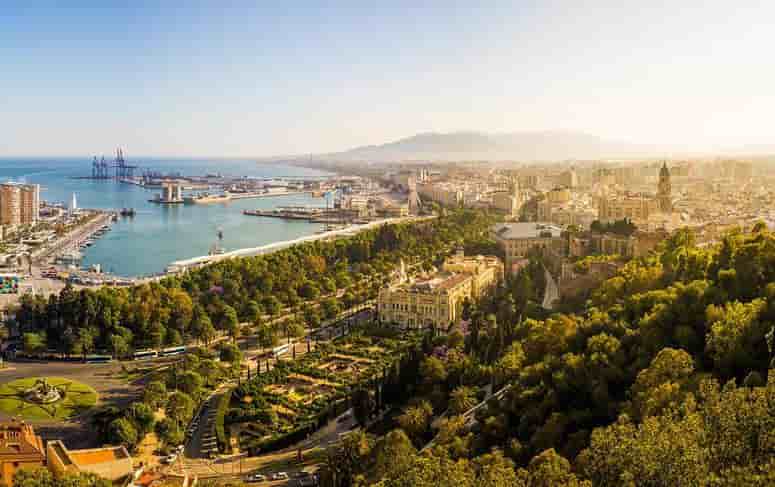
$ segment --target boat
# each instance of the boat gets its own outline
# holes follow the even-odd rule
[[[119,211],[121,216],[129,217],[133,217],[135,216],[135,212],[134,208],[123,208]]]

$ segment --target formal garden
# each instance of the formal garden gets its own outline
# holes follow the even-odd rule
[[[382,329],[361,329],[330,343],[320,343],[316,349],[297,361],[278,362],[275,368],[234,389],[224,413],[225,431],[238,424],[240,447],[257,453],[283,448],[303,439],[349,408],[349,398],[352,390],[369,384],[386,373],[402,357],[402,352],[419,342],[421,335]]]
[[[84,413],[97,404],[98,395],[94,389],[82,383],[69,379],[52,377],[48,378],[32,377],[16,380],[0,385],[0,412],[13,416],[19,416],[27,420],[66,420]]]

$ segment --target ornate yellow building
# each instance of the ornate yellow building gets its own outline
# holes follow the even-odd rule
[[[378,313],[382,322],[399,324],[411,328],[434,327],[443,330],[460,320],[464,299],[478,297],[497,284],[503,275],[503,265],[497,257],[485,256],[466,257],[459,252],[446,260],[441,271],[431,276],[412,280],[402,278],[398,284],[387,286],[380,290],[378,298]]]

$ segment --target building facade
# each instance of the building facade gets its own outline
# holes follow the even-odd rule
[[[0,483],[6,486],[13,486],[13,477],[16,471],[21,468],[45,467],[46,458],[44,445],[40,437],[36,435],[32,426],[21,421],[0,422]]]
[[[67,474],[92,473],[113,482],[124,480],[130,478],[134,472],[132,458],[124,446],[77,450],[70,450],[59,440],[48,441],[46,446],[47,456],[47,468],[58,477]]]
[[[39,218],[40,206],[40,188],[38,184],[25,185],[13,183],[4,183],[0,185],[0,224],[7,225],[33,224],[37,222]]]
[[[560,227],[549,223],[533,222],[520,222],[516,223],[505,223],[496,225],[493,229],[493,236],[505,256],[505,272],[514,273],[514,264],[519,262],[525,258],[531,250],[535,249],[546,252],[562,255],[566,254],[566,240]]]
[[[651,197],[643,195],[620,195],[618,196],[605,196],[600,198],[598,202],[598,220],[604,223],[612,222],[626,218],[636,222],[643,222],[648,220],[651,215],[657,213],[659,209],[658,201]]]
[[[478,297],[498,283],[503,273],[502,263],[495,257],[466,257],[459,254],[446,261],[442,271],[433,275],[411,280],[403,279],[398,284],[386,286],[380,290],[378,297],[378,314],[382,322],[393,323],[410,328],[434,328],[443,330],[460,321],[464,299]]]

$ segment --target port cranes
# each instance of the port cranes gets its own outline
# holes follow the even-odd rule
[[[133,178],[134,172],[139,166],[128,164],[124,157],[123,150],[117,147],[116,156],[111,166],[105,160],[104,156],[98,160],[96,156],[94,156],[92,167],[92,179],[110,179],[110,168],[114,168],[114,176],[116,179]]]
[[[117,148],[116,156],[113,167],[115,168],[115,177],[118,179],[128,178],[132,178],[134,174],[134,170],[139,166],[127,164],[124,158],[123,152],[121,148]]]
[[[94,157],[92,167],[92,179],[109,179],[109,168],[108,164],[105,160],[104,155],[99,161],[95,155]]]

